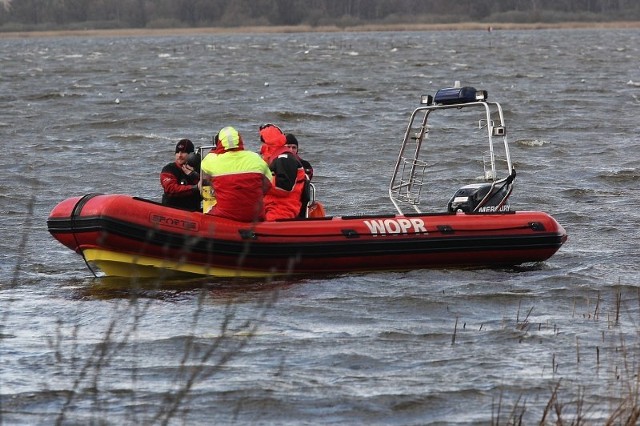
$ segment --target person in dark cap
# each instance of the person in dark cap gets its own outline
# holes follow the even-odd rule
[[[180,139],[176,145],[175,150],[175,161],[164,166],[160,174],[160,181],[164,191],[161,204],[190,211],[196,211],[201,209],[201,196],[199,184],[200,176],[187,162],[188,157],[190,153],[194,153],[194,144],[188,139]]]
[[[303,168],[307,178],[302,194],[302,205],[299,217],[325,217],[324,205],[315,199],[315,190],[310,180],[313,178],[313,167],[309,162],[301,158],[299,154],[299,144],[296,136],[290,133],[285,134],[286,140],[285,146],[294,154],[296,155]]]
[[[297,139],[295,135],[291,133],[285,134],[286,142],[285,146],[290,149],[293,153],[297,155],[299,159],[302,164],[307,177],[311,180],[313,176],[313,168],[309,162],[301,158],[299,152],[299,144]]]

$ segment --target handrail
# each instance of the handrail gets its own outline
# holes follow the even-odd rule
[[[430,133],[430,119],[432,114],[440,110],[458,110],[468,108],[483,108],[483,119],[479,121],[479,129],[486,127],[485,142],[489,144],[488,154],[489,158],[484,178],[492,184],[490,192],[485,195],[477,208],[488,202],[495,195],[494,188],[502,184],[506,184],[505,192],[506,196],[499,203],[502,208],[511,192],[515,173],[511,160],[503,111],[499,102],[486,102],[486,91],[482,100],[458,103],[434,104],[431,97],[428,104],[424,104],[415,109],[412,113],[405,131],[389,185],[388,191],[390,199],[399,214],[404,214],[403,207],[410,206],[418,213],[422,213],[421,208],[423,189],[427,188],[426,171],[431,164],[425,160],[426,156],[425,151]],[[494,144],[494,138],[503,138],[503,143],[499,153],[501,161],[506,161],[505,177],[496,169],[497,155]]]

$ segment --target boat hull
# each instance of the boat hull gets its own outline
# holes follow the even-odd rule
[[[388,270],[405,270],[442,267],[492,267],[544,261],[553,255],[567,239],[566,232],[551,216],[543,212],[525,212],[351,216],[252,223],[241,223],[196,212],[189,212],[167,207],[154,202],[125,195],[90,194],[65,200],[53,209],[48,220],[48,229],[54,238],[83,256],[89,267],[96,275],[135,277],[152,277],[184,274],[229,277],[259,277],[298,274],[323,274]]]

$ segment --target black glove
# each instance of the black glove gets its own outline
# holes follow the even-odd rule
[[[189,153],[187,157],[187,164],[195,170],[198,174],[200,173],[200,169],[201,157],[199,153]]]

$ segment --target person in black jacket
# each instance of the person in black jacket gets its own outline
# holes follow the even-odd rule
[[[194,144],[188,139],[182,139],[176,144],[175,153],[175,161],[164,166],[160,174],[160,179],[163,190],[162,204],[165,205],[191,211],[196,211],[201,209],[201,196],[199,184],[200,178],[199,173],[195,171],[193,167],[186,163],[189,155],[194,152]]]
[[[325,215],[324,206],[319,202],[315,200],[315,193],[312,194],[313,189],[311,184],[311,180],[313,177],[313,168],[310,163],[299,156],[299,144],[296,136],[290,133],[285,134],[286,140],[285,146],[294,154],[295,154],[302,165],[307,179],[301,197],[302,206],[299,217],[324,217]]]
[[[313,176],[313,168],[309,162],[301,158],[299,154],[299,144],[297,139],[295,135],[290,133],[285,134],[286,142],[285,146],[290,149],[293,153],[297,155],[299,159],[303,166],[306,174],[310,181]]]

